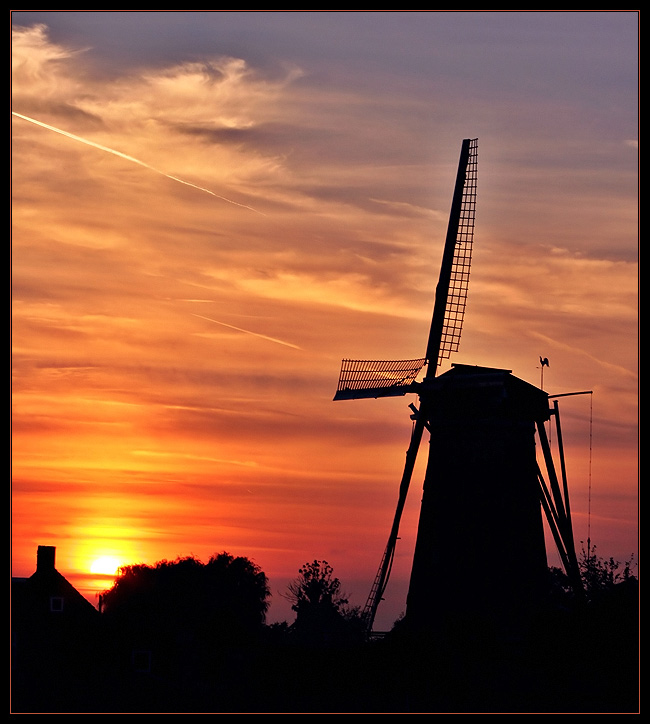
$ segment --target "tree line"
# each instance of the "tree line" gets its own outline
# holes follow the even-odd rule
[[[623,563],[599,557],[592,547],[579,557],[585,596],[576,597],[561,569],[549,568],[549,597],[546,612],[519,641],[499,640],[473,621],[461,621],[455,630],[435,639],[406,634],[400,618],[381,641],[367,638],[361,609],[351,605],[330,563],[317,559],[304,563],[282,595],[290,602],[295,621],[266,624],[271,595],[268,577],[258,565],[246,557],[220,552],[204,563],[193,556],[121,567],[111,588],[102,593],[98,627],[92,638],[70,642],[76,656],[83,650],[85,658],[74,658],[68,675],[62,665],[50,685],[44,680],[24,682],[20,704],[22,711],[134,713],[243,713],[357,713],[426,712],[453,713],[528,712],[633,712],[638,701],[638,585],[632,560]]]
[[[271,595],[268,578],[259,566],[248,558],[223,553],[212,555],[206,564],[192,556],[160,561],[153,565],[141,564],[122,566],[111,588],[100,596],[100,609],[103,615],[120,626],[129,626],[140,631],[154,627],[164,628],[193,626],[202,630],[200,634],[206,641],[216,636],[233,641],[259,631],[265,626]],[[296,615],[294,623],[277,625],[303,642],[318,643],[349,638],[357,641],[363,631],[363,617],[359,606],[351,606],[333,567],[325,560],[314,559],[300,566],[296,577],[281,595],[289,601]],[[594,604],[610,595],[619,587],[635,588],[638,582],[633,572],[634,564],[633,555],[624,563],[597,555],[595,546],[582,549],[578,560],[585,603]],[[549,567],[549,599],[560,607],[570,606],[577,598],[569,578],[561,568]]]

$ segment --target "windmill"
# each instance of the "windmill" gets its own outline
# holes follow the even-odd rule
[[[541,509],[545,512],[566,569],[573,581],[579,580],[573,542],[566,484],[561,491],[542,424],[555,414],[559,426],[559,413],[549,409],[547,394],[510,375],[510,371],[453,364],[451,371],[436,377],[439,364],[459,348],[468,290],[476,208],[478,139],[463,139],[431,323],[424,357],[416,359],[389,361],[343,359],[335,400],[345,400],[401,396],[414,392],[419,398],[419,407],[410,403],[413,424],[395,513],[386,546],[363,612],[367,632],[371,632],[379,605],[385,592],[394,559],[401,519],[424,430],[430,434],[430,447],[407,603],[406,620],[431,619],[432,601],[440,599],[440,590],[436,591],[433,572],[444,566],[447,558],[454,558],[465,572],[469,561],[477,560],[475,575],[481,577],[480,542],[472,542],[490,526],[489,537],[512,558],[512,566],[526,566],[530,579],[521,585],[531,594],[547,572]],[[447,565],[447,590],[458,589],[458,595],[448,602],[448,609],[456,608],[468,594],[460,577]],[[528,544],[514,546],[498,538],[499,525],[508,530],[514,528],[527,538]],[[534,431],[545,437],[542,443],[549,485],[536,462]],[[469,543],[458,539],[462,520],[470,521]],[[494,465],[495,453],[507,460]],[[416,381],[423,368],[427,367],[422,382]],[[497,488],[496,503],[488,496]],[[497,476],[488,472],[498,466]],[[485,485],[476,482],[483,477]]]

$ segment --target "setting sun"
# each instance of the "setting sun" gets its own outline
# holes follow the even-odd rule
[[[112,576],[117,574],[118,569],[121,564],[118,559],[110,556],[103,556],[96,559],[91,565],[90,572],[94,574],[99,574]]]

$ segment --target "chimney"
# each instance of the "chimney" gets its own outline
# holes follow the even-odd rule
[[[51,571],[55,569],[55,555],[56,547],[52,546],[38,546],[37,555],[37,571],[45,572],[46,571]]]

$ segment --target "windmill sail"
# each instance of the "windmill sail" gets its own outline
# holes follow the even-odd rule
[[[442,261],[426,355],[429,366],[429,374],[433,376],[442,360],[449,357],[450,353],[458,350],[465,312],[472,254],[476,201],[478,139],[467,139],[463,141]]]
[[[413,391],[413,383],[421,369],[428,363],[428,376],[435,376],[437,366],[459,348],[461,334],[466,305],[472,254],[476,201],[478,139],[465,139],[462,146],[439,279],[436,289],[435,303],[425,358],[409,360],[388,361],[343,359],[335,400],[400,396]]]
[[[402,396],[411,390],[411,386],[425,363],[425,358],[413,360],[385,361],[363,360],[343,360],[335,400],[398,396]]]
[[[423,366],[428,365],[425,381],[434,377],[440,361],[458,349],[465,310],[472,252],[476,199],[478,139],[464,139],[462,146],[444,250],[425,358],[397,361],[363,361],[343,360],[335,400],[397,396],[418,391],[416,378]],[[427,396],[420,396],[421,408],[413,415],[414,423],[399,491],[398,502],[386,549],[363,612],[367,629],[371,631],[378,606],[387,584],[394,557],[400,521],[423,433],[427,423]]]

